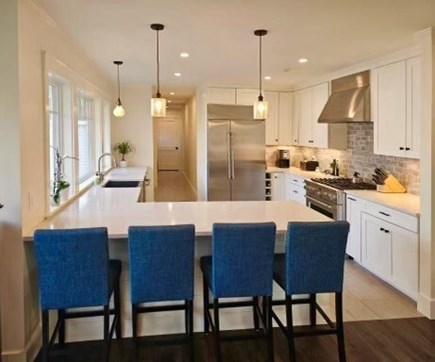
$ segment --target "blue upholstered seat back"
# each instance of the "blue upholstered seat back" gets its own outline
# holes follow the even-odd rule
[[[85,229],[37,230],[34,235],[34,240],[36,251],[36,258],[39,274],[39,284],[42,310],[107,305],[109,302],[109,261],[107,228],[89,228]]]
[[[248,223],[244,224],[213,224],[212,253],[213,258],[212,267],[212,293],[216,297],[270,296],[272,292],[273,268],[273,260],[275,241],[276,225],[273,223]]]
[[[129,257],[131,300],[133,304],[157,301],[193,300],[195,230],[194,225],[175,225],[171,226],[142,227],[138,226],[129,228]]]
[[[334,222],[290,222],[288,226],[286,248],[286,294],[301,294],[331,292],[342,292],[343,284],[344,262],[346,246],[349,228],[349,223],[345,221],[336,221]]]

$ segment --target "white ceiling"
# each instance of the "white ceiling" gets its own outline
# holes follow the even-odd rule
[[[167,93],[174,91],[183,99],[193,92],[194,88],[200,85],[233,85],[256,86],[258,67],[258,38],[252,34],[255,29],[263,28],[270,31],[264,39],[264,74],[273,78],[265,83],[267,88],[287,88],[291,85],[372,58],[412,45],[412,34],[427,27],[435,25],[435,0],[163,0],[39,0],[51,16],[87,53],[101,67],[103,72],[115,80],[116,69],[111,61],[122,60],[126,63],[121,67],[121,77],[123,84],[144,83],[155,84],[155,32],[150,29],[150,23],[161,22],[167,27],[161,34],[161,80],[163,95],[172,99]],[[302,57],[310,59],[306,65],[300,65],[297,60]],[[185,51],[191,55],[186,59],[180,58],[179,53]],[[173,72],[182,72],[182,77],[176,78]]]

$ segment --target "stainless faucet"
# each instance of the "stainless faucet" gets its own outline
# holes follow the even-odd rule
[[[104,176],[102,172],[101,171],[101,160],[106,156],[110,156],[112,160],[114,166],[116,167],[117,165],[116,160],[112,154],[107,152],[108,153],[103,153],[98,159],[98,169],[97,174],[100,178],[100,182],[102,182],[104,178]]]

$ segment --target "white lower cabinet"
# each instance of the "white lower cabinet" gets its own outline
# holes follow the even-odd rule
[[[303,205],[306,205],[306,200],[305,179],[301,177],[295,176],[287,173],[285,182],[286,192],[285,198],[288,200],[295,201]]]
[[[418,234],[363,212],[362,211],[361,217],[362,265],[412,298],[416,299],[418,290]]]
[[[347,245],[346,249],[346,253],[357,261],[361,263],[361,213],[365,208],[365,200],[358,198],[354,196],[347,196],[346,201],[346,220],[349,222],[350,226]]]
[[[281,201],[285,200],[285,177],[284,173],[281,173],[275,172],[271,174],[271,197],[272,201]]]

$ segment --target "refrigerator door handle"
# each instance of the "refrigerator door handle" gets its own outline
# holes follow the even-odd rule
[[[234,151],[232,148],[231,153],[231,179],[235,179],[235,160]]]
[[[233,178],[230,176],[232,176],[231,171],[232,169],[231,164],[232,166],[231,141],[231,132],[228,132],[227,135],[227,178],[229,179]]]

